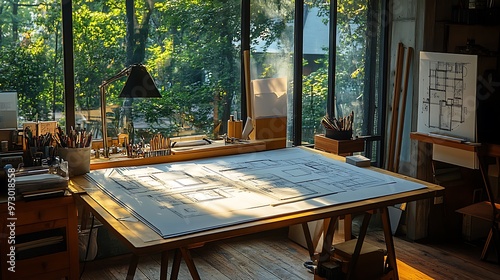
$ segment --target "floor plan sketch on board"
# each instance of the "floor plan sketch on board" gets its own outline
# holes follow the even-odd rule
[[[475,132],[475,107],[477,60],[476,56],[421,52],[420,70],[419,99],[419,112],[418,127],[420,132],[425,132],[438,133],[467,138],[469,140],[473,140]]]
[[[428,95],[422,102],[424,103],[423,110],[427,110],[428,116],[428,121],[427,125],[431,128],[436,128],[440,130],[451,131],[461,125],[465,120],[468,108],[464,103],[464,90],[467,85],[463,79],[467,74],[467,63],[450,63],[442,61],[432,61],[430,63],[429,74]]]

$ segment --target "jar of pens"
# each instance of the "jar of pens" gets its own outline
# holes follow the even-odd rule
[[[62,131],[59,126],[55,135],[57,146],[57,153],[60,158],[68,162],[69,177],[81,175],[90,172],[90,153],[92,138],[92,133],[87,133],[86,129],[80,130],[75,130],[71,128],[68,135],[65,135]]]
[[[30,127],[25,127],[23,132],[24,144],[24,148],[25,156],[24,165],[28,167],[33,166],[49,166],[55,163],[56,159],[55,148],[53,138],[53,134],[49,132],[45,133],[46,134],[37,135],[37,130],[33,131]]]
[[[348,140],[352,139],[352,130],[354,118],[354,112],[352,111],[350,115],[337,119],[336,117],[332,118],[327,115],[323,117],[321,123],[325,128],[325,137],[332,139],[339,140]]]

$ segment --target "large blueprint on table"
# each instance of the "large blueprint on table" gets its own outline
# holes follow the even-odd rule
[[[86,175],[88,179],[117,202],[131,212],[135,217],[148,225],[164,238],[182,235],[250,221],[333,205],[357,201],[425,188],[426,186],[344,163],[303,148],[287,148],[277,150],[174,163],[95,170]]]

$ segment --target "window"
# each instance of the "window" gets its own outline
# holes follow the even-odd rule
[[[384,75],[385,71],[385,48],[386,40],[385,35],[386,21],[386,1],[372,0],[362,1],[338,1],[337,16],[337,41],[334,110],[339,117],[348,115],[353,110],[355,117],[353,136],[368,136],[365,147],[366,155],[381,166],[381,142],[383,138],[384,109],[385,105],[384,99],[385,85]]]
[[[293,65],[294,37],[302,38],[302,86],[298,95],[301,99],[300,144],[313,144],[315,134],[325,133],[320,119],[328,112],[333,112],[333,117],[340,118],[354,112],[355,118],[353,136],[368,136],[366,146],[367,155],[380,165],[380,143],[383,131],[383,95],[385,84],[383,78],[384,68],[385,20],[385,2],[376,0],[354,1],[336,1],[336,15],[331,14],[330,1],[310,1],[303,6],[303,23],[299,31],[301,36],[293,33],[294,18],[290,16],[295,12],[293,8],[293,1],[274,1],[263,9],[253,9],[251,13],[267,12],[260,16],[285,24],[280,33],[275,31],[270,44],[263,44],[260,39],[254,40],[253,56],[256,68],[251,79],[283,76],[287,77],[290,86],[287,92],[291,95],[294,85],[292,69]],[[329,87],[329,65],[332,60],[335,64],[332,80],[334,85]],[[329,25],[331,21],[335,22],[335,34],[330,32]],[[335,49],[330,48],[330,40],[334,40]],[[270,34],[263,29],[261,37]],[[327,104],[331,93],[332,104]],[[330,60],[330,55],[334,55],[334,59]],[[293,129],[289,127],[288,131],[292,133]],[[295,107],[300,102],[294,102]],[[294,116],[289,112],[289,118]]]
[[[18,126],[22,126],[22,122],[39,120],[44,121],[59,120],[64,123],[63,85],[62,62],[61,7],[60,2],[56,0],[40,1],[18,1],[3,1],[0,5],[0,57],[0,92],[16,92],[18,99]]]
[[[385,1],[371,0],[362,1],[336,1],[336,14],[332,16],[329,1],[312,1],[316,4],[305,9],[304,39],[304,57],[305,61],[302,98],[303,124],[302,143],[311,143],[315,134],[322,133],[323,129],[317,125],[326,112],[331,112],[333,117],[340,118],[354,112],[355,119],[353,129],[353,136],[368,136],[365,150],[368,157],[375,161],[376,165],[381,166],[380,149],[380,143],[383,139],[383,109],[385,105],[383,95],[385,87],[384,75],[385,71],[384,56],[386,18]],[[318,53],[314,59],[307,59],[311,53],[306,46],[312,42],[306,35],[312,32],[307,30],[309,17],[314,17],[326,26],[329,21],[335,22],[335,34],[330,33],[330,40],[334,40],[335,49],[325,47],[326,42],[320,42],[325,54]],[[328,72],[329,64],[332,60],[335,64],[334,77],[330,77],[334,86],[328,86]],[[320,24],[316,23],[315,32],[323,34],[327,31],[320,31]],[[331,94],[332,104],[328,104],[328,94]],[[328,59],[328,55],[332,55],[334,50],[334,59]]]
[[[106,119],[109,136],[115,138],[122,133],[128,134],[134,142],[147,141],[156,133],[171,137],[196,134],[205,134],[212,138],[224,134],[229,115],[242,116],[242,67],[241,63],[242,35],[242,9],[247,7],[248,0],[212,1],[156,1],[152,7],[149,1],[99,0],[84,1],[74,0],[72,6],[75,113],[75,124],[94,132],[94,138],[101,138],[101,126],[99,85],[129,65],[136,63],[144,64],[154,79],[162,95],[159,99],[120,99],[118,95],[126,79],[116,80],[106,88]],[[369,136],[366,148],[369,157],[378,160],[381,146],[383,127],[384,58],[386,1],[376,0],[330,2],[321,0],[307,2],[287,0],[271,1],[258,0],[250,2],[249,32],[252,79],[285,77],[287,81],[289,140],[293,139],[293,125],[299,126],[301,144],[313,143],[315,134],[324,132],[319,120],[329,111],[339,118],[355,112],[354,136]],[[20,121],[56,120],[64,126],[64,93],[60,0],[42,1],[13,1],[3,5],[0,11],[8,20],[0,22],[0,91],[17,91]],[[298,45],[302,51],[301,80],[297,81],[294,57]],[[296,8],[302,4],[302,28],[296,29]],[[134,14],[127,14],[126,3],[134,2]],[[299,121],[294,120],[297,106],[301,103]],[[335,32],[330,31],[330,22],[335,22]],[[331,15],[331,4],[337,8],[335,14]],[[302,42],[295,42],[295,38],[303,38]],[[329,65],[335,63],[334,72]]]
[[[91,127],[99,128],[100,115],[96,114],[100,108],[98,87],[102,81],[112,76],[123,68],[134,63],[142,63],[147,67],[163,97],[156,99],[126,99],[122,100],[117,97],[126,79],[121,80],[109,85],[107,89],[107,119],[108,135],[116,137],[119,133],[127,133],[136,143],[142,139],[149,140],[156,132],[170,137],[197,134],[204,134],[213,137],[225,128],[223,120],[227,120],[233,111],[239,110],[239,90],[240,70],[238,65],[239,51],[240,1],[156,1],[155,6],[148,6],[147,1],[136,0],[133,21],[127,20],[125,1],[82,1],[74,5],[73,12],[75,47],[76,96],[77,104],[82,113],[89,116]],[[134,30],[133,37],[126,33],[127,28]]]

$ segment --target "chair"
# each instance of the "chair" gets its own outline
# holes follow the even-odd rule
[[[489,220],[492,224],[482,251],[481,260],[487,260],[489,250],[492,245],[497,255],[497,262],[500,263],[500,234],[499,230],[500,224],[500,204],[496,203],[496,199],[493,194],[487,172],[488,172],[487,158],[495,158],[496,167],[500,169],[500,146],[487,144],[480,148],[478,154],[480,171],[488,198],[489,210]]]
[[[500,234],[499,230],[500,226],[500,204],[496,202],[488,176],[488,163],[493,159],[495,159],[497,168],[500,168],[500,145],[485,144],[478,148],[477,154],[480,174],[486,193],[487,200],[470,205],[457,210],[456,211],[463,214],[486,221],[490,223],[490,228],[481,255],[481,260],[488,261],[488,255],[492,248],[496,251],[497,257],[496,261],[500,264]]]
[[[479,202],[457,210],[457,212],[464,214],[490,222],[491,226],[481,254],[481,260],[486,261],[488,260],[488,255],[491,249],[495,249],[497,257],[496,261],[500,264],[500,234],[499,230],[500,224],[500,204],[496,202],[492,190],[488,176],[488,164],[490,160],[495,159],[497,168],[500,168],[500,146],[496,145],[485,144],[478,149],[477,157],[478,155],[479,168],[483,182],[487,197],[486,201]]]

